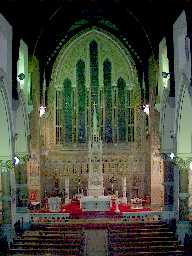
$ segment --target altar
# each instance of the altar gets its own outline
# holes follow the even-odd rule
[[[49,198],[48,199],[48,207],[50,212],[58,212],[60,211],[61,203],[61,198],[57,197],[51,197]]]
[[[80,207],[82,210],[83,211],[105,211],[110,210],[111,206],[111,197],[109,196],[100,196],[96,197],[92,196],[85,196],[80,199]]]

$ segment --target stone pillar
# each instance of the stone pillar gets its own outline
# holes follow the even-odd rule
[[[152,154],[151,161],[151,208],[154,210],[160,210],[163,208],[164,204],[164,176],[163,171],[161,167],[161,158],[158,156],[153,156]]]
[[[122,179],[122,193],[123,191],[122,203],[127,204],[127,199],[126,192],[127,188],[126,183],[126,176],[123,176]]]
[[[179,220],[177,223],[177,232],[178,240],[183,244],[185,243],[185,239],[187,236],[191,236],[191,225],[189,221],[189,197],[190,199],[189,188],[191,191],[191,179],[189,183],[189,176],[192,172],[189,172],[189,158],[188,160],[184,160],[180,158],[176,158],[176,164],[178,165],[179,169]]]
[[[165,159],[164,160],[164,194],[164,210],[170,211],[173,210],[174,198],[174,167],[172,162],[167,158]]]
[[[65,179],[65,204],[68,204],[69,202],[69,176],[66,176]]]
[[[2,191],[2,225],[3,237],[5,237],[6,238],[8,243],[12,242],[13,237],[12,222],[11,195],[11,171],[13,167],[12,165],[12,161],[10,160],[8,161],[4,161],[0,162],[1,179]]]
[[[182,169],[180,169],[179,174],[179,220],[183,221],[187,220],[188,216],[188,200],[189,196],[188,191],[188,169],[184,168]]]
[[[189,213],[192,213],[192,170],[190,169],[189,168],[188,177],[188,182],[189,180],[188,185],[189,199],[188,203]]]
[[[177,167],[178,166],[174,166],[174,201],[173,210],[179,212],[179,171]]]

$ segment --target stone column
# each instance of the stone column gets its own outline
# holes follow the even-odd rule
[[[1,178],[2,192],[2,223],[3,223],[2,227],[3,233],[3,237],[7,237],[6,238],[9,244],[11,242],[13,238],[12,221],[11,199],[11,181],[10,177],[11,173],[12,166],[11,165],[9,169],[9,164],[13,161],[3,161],[1,162],[0,163]]]
[[[188,191],[188,169],[186,168],[182,168],[184,169],[180,169],[179,174],[179,220],[183,221],[187,220],[188,216],[188,200],[189,196]]]
[[[168,210],[173,210],[174,198],[174,167],[172,161],[169,160],[168,157],[164,159],[164,193],[164,210],[170,211]]]
[[[191,174],[189,171],[189,158],[188,160],[184,160],[180,158],[176,158],[176,163],[179,168],[179,220],[177,223],[177,234],[179,241],[184,245],[186,236],[190,236],[191,234],[191,225],[189,221],[189,196],[190,198],[189,190],[189,186],[191,186],[191,179],[189,183],[189,174]]]
[[[189,199],[188,204],[189,212],[191,215],[192,211],[192,170],[190,169],[189,168],[188,175],[188,182],[189,180],[188,185]]]
[[[69,202],[69,176],[66,176],[65,179],[65,204],[68,204]]]
[[[126,189],[127,191],[126,180],[126,176],[123,176],[122,179],[122,193],[123,191],[122,203],[127,204]]]

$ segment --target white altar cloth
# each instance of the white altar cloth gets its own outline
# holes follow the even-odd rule
[[[61,199],[62,198],[56,197],[51,197],[49,198],[48,199],[48,205],[49,211],[56,212],[60,211]]]
[[[100,196],[96,197],[92,196],[85,196],[80,199],[80,206],[83,211],[106,211],[110,209],[111,205],[111,197],[109,196]]]

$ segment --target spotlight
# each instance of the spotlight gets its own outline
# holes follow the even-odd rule
[[[42,105],[41,105],[39,109],[40,115],[41,118],[45,113],[46,107]]]
[[[143,110],[148,116],[149,114],[149,105],[147,104],[148,105],[143,105]]]
[[[24,73],[20,73],[18,76],[19,80],[24,80],[25,78],[25,74]]]
[[[171,152],[170,157],[172,159],[172,161],[175,156],[173,152]]]
[[[166,79],[169,79],[170,77],[170,73],[166,72],[162,72],[162,77]]]

